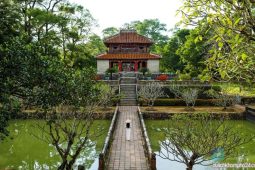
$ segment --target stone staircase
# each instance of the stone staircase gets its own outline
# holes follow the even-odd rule
[[[120,82],[120,91],[123,96],[123,97],[120,101],[120,106],[136,106],[137,104],[136,86],[137,81],[135,75],[131,77],[121,77]]]

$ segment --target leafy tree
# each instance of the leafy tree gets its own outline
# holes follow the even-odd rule
[[[101,94],[99,98],[100,98],[102,103],[100,104],[103,105],[104,109],[108,108],[106,107],[108,106],[112,106],[112,105],[114,101],[115,100],[117,100],[121,97],[119,96],[121,95],[115,94],[116,90],[119,90],[115,87],[112,87],[106,84],[99,84],[99,88],[101,92],[100,94]]]
[[[101,53],[102,53],[106,52],[106,48],[107,49],[104,44],[103,41],[98,35],[94,34],[89,37],[89,41],[87,42],[85,46],[87,50],[88,51],[89,51],[91,55],[95,56]]]
[[[255,62],[254,52],[255,50],[254,46],[255,40],[254,36],[255,28],[255,15],[254,11],[255,7],[255,2],[252,0],[237,1],[239,0],[225,0],[227,1],[215,0],[201,1],[185,0],[183,7],[180,10],[183,16],[182,23],[194,26],[208,24],[208,31],[211,31],[213,35],[208,41],[212,46],[209,52],[211,54],[207,61],[207,73],[211,78],[219,79],[232,80],[230,79],[252,81],[254,80],[254,69],[251,69]]]
[[[175,96],[183,100],[186,104],[186,110],[188,111],[192,111],[196,110],[194,108],[196,101],[198,97],[199,89],[194,87],[186,87],[179,85],[172,84],[169,88],[170,88],[171,92],[175,94]]]
[[[12,3],[14,2],[8,0],[4,0],[0,2],[0,23],[1,21],[0,30],[0,42],[1,44],[5,42],[12,37],[19,35],[19,31],[20,27],[19,23],[20,15],[17,10],[18,9],[18,5]]]
[[[73,60],[73,67],[76,68],[86,68],[91,67],[96,68],[96,61],[95,56],[99,54],[104,53],[106,50],[106,48],[102,40],[98,35],[94,34],[89,37],[89,41],[88,42],[84,44],[76,45],[76,47],[78,51],[75,51],[79,54]]]
[[[71,61],[71,63],[78,58],[81,58],[81,56],[93,55],[93,54],[89,52],[85,47],[84,49],[85,44],[89,39],[90,37],[88,36],[91,30],[91,29],[95,24],[94,18],[93,18],[88,10],[83,8],[82,6],[73,4],[65,4],[60,7],[60,12],[61,10],[60,17],[63,17],[60,21],[59,26],[61,29],[62,40],[63,58],[67,60]]]
[[[160,83],[156,82],[151,82],[153,83],[149,83],[143,86],[141,86],[138,92],[138,97],[147,102],[148,106],[150,106],[149,110],[153,110],[154,103],[156,99],[164,95],[164,93],[162,89],[163,86]]]
[[[8,122],[10,119],[15,117],[18,112],[19,114],[21,107],[20,103],[18,99],[18,98],[13,96],[9,96],[5,94],[3,95],[2,93],[1,97],[0,102],[1,103],[4,105],[0,106],[0,142],[6,138],[9,134],[9,131],[7,130]]]
[[[184,64],[182,60],[181,59],[179,54],[177,54],[178,49],[182,47],[186,41],[186,37],[188,36],[190,31],[186,29],[182,29],[180,30],[178,29],[174,31],[172,36],[164,47],[163,50],[161,64],[161,69],[167,71],[171,71],[175,72],[178,70],[183,71],[184,67]]]
[[[218,92],[212,89],[208,90],[206,93],[210,96],[218,100],[216,102],[215,104],[219,106],[222,106],[224,111],[228,110],[232,110],[227,108],[236,105],[234,104],[239,104],[241,102],[241,98],[239,94],[229,94],[229,93],[231,90],[231,88],[227,87],[229,88],[222,88],[221,92]]]
[[[237,132],[232,126],[225,124],[225,119],[218,120],[214,120],[212,116],[204,113],[200,114],[194,114],[190,117],[191,116],[179,115],[175,115],[168,127],[162,128],[159,130],[164,133],[165,139],[160,145],[163,149],[159,152],[159,156],[163,158],[172,161],[176,161],[185,164],[188,170],[192,170],[194,165],[199,164],[205,165],[209,165],[213,163],[212,160],[217,159],[223,160],[228,158],[232,156],[236,153],[238,147],[251,141],[255,137],[244,133],[240,133],[240,131]]]
[[[124,24],[124,28],[131,29],[135,29],[138,33],[147,37],[151,39],[155,44],[151,47],[151,51],[157,53],[161,53],[161,50],[166,43],[168,39],[168,38],[165,34],[167,30],[166,28],[166,24],[161,23],[159,19],[146,19],[142,21],[133,21],[130,23],[128,23]]]
[[[109,28],[104,28],[106,29],[102,30],[103,36],[105,38],[112,36],[119,33],[119,29],[118,29],[114,27],[107,27]]]
[[[45,113],[60,105],[69,105],[79,109],[85,97],[95,94],[97,90],[92,90],[92,80],[95,75],[95,71],[89,67],[95,65],[93,55],[104,49],[101,47],[93,48],[102,42],[98,37],[89,37],[91,29],[95,24],[94,20],[89,11],[78,5],[73,4],[60,0],[41,1],[13,0],[5,0],[0,2],[0,20],[2,24],[0,26],[0,113],[0,141],[9,133],[6,129],[9,120],[21,109],[32,107],[39,109],[43,109]],[[77,59],[84,57],[82,62]]]
[[[207,58],[209,51],[210,45],[207,41],[210,37],[209,33],[206,26],[197,27],[189,32],[191,33],[185,37],[186,39],[183,44],[179,46],[178,51],[177,49],[176,54],[180,56],[181,61],[185,67],[183,71],[183,72],[187,74],[188,73],[192,77],[198,77],[202,72],[205,68],[205,61]]]
[[[52,107],[53,112],[48,114],[45,124],[39,124],[35,126],[42,131],[42,135],[34,134],[35,136],[44,141],[53,145],[56,149],[60,156],[62,161],[58,169],[61,170],[71,170],[81,152],[85,149],[95,145],[95,143],[91,143],[89,139],[94,138],[94,139],[102,134],[102,129],[98,129],[93,132],[91,128],[93,124],[93,114],[96,108],[100,105],[101,101],[100,94],[101,91],[97,87],[92,85],[93,81],[86,76],[82,75],[84,72],[83,73],[75,76],[75,80],[69,80],[75,82],[70,82],[71,84],[68,83],[68,90],[71,94],[70,98],[62,98],[61,102],[65,105],[69,104],[74,107],[67,113],[56,113]],[[54,100],[54,93],[49,96]],[[80,88],[75,84],[79,84]]]

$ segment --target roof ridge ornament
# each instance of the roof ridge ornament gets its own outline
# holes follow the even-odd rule
[[[122,29],[121,28],[120,33],[136,33],[138,32],[134,29]]]

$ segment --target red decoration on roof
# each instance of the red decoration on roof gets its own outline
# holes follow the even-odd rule
[[[153,44],[153,41],[150,39],[137,33],[135,30],[121,30],[120,33],[110,37],[106,38],[104,41],[105,44],[120,43],[134,43],[149,44]]]
[[[145,53],[143,54],[102,54],[97,56],[96,58],[99,59],[103,60],[114,59],[158,59],[162,58],[158,55],[154,54]]]

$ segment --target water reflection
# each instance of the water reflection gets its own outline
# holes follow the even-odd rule
[[[38,139],[31,135],[31,131],[35,132],[31,125],[40,122],[35,120],[25,120],[21,121],[14,121],[10,123],[10,137],[6,138],[0,145],[0,169],[17,170],[15,169],[26,170],[55,170],[60,164],[61,159],[53,146],[42,141]],[[75,164],[74,169],[77,169],[78,165],[84,165],[86,169],[92,170],[96,170],[98,166],[97,157],[98,159],[98,153],[102,146],[105,135],[104,135],[97,139],[97,142],[90,140],[89,146],[93,146],[82,151]],[[102,125],[106,129],[108,129],[110,122],[108,121],[96,121],[95,126],[99,124]]]
[[[167,154],[166,150],[163,150],[165,149],[159,146],[161,142],[166,140],[163,134],[158,130],[156,129],[161,128],[168,127],[169,123],[169,121],[150,120],[145,121],[148,132],[148,133],[153,151],[158,155],[156,156],[157,162],[157,169],[160,170],[184,170],[186,169],[186,165],[178,162],[167,160],[169,159],[164,159],[158,156],[159,155],[159,151],[164,152],[162,153]],[[255,163],[255,138],[253,141],[238,148],[236,155],[229,159],[225,160],[225,162],[230,163]],[[247,121],[228,121],[226,122],[232,125],[233,125],[241,131],[247,131],[251,133],[255,134],[255,124]],[[196,170],[230,170],[235,169],[250,170],[255,170],[255,168],[216,168],[212,166],[211,166],[194,165],[193,169]]]

